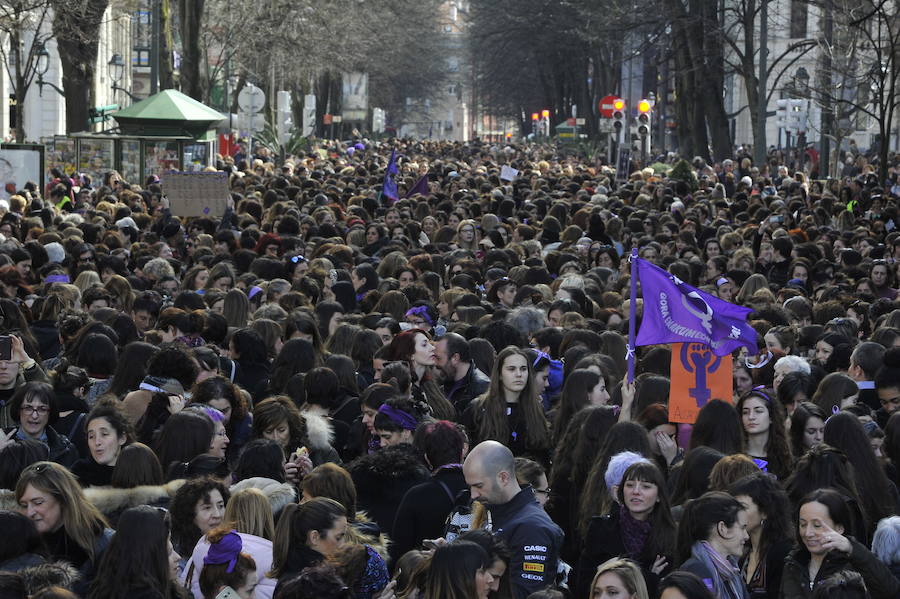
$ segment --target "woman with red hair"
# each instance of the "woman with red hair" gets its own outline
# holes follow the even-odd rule
[[[413,377],[412,394],[413,398],[428,404],[434,417],[438,419],[454,420],[456,416],[455,410],[433,378],[431,370],[435,363],[435,350],[428,333],[421,329],[411,329],[397,334],[387,347],[386,360],[391,361],[402,361],[408,364]]]

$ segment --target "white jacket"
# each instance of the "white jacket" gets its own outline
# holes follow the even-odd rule
[[[258,579],[258,585],[255,590],[254,595],[255,599],[272,599],[277,581],[264,575],[272,568],[273,550],[272,542],[260,537],[243,533],[238,533],[243,543],[242,553],[250,555],[255,560]],[[200,573],[203,567],[203,561],[209,550],[210,544],[205,536],[198,541],[193,551],[190,559],[186,564],[182,574],[182,584],[190,589],[194,599],[204,599],[199,587],[199,581]],[[189,573],[191,574],[191,581],[186,580]]]

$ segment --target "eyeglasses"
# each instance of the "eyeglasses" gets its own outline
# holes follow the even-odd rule
[[[534,488],[533,491],[536,494],[541,494],[545,496],[549,497],[552,488],[548,487],[545,489],[540,489]]]
[[[35,413],[39,415],[45,415],[50,412],[50,408],[45,405],[30,405],[26,404],[21,406],[20,412],[24,414]]]

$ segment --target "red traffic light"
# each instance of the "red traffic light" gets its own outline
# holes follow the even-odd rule
[[[544,109],[541,114],[543,118],[549,118],[550,114],[550,112],[548,109]]]
[[[533,121],[537,121],[539,119],[539,115],[536,111],[535,113],[532,113],[531,118]]]
[[[613,103],[613,106],[614,110],[618,111],[622,111],[625,107],[625,102],[623,99],[619,98],[620,99],[616,99]]]
[[[638,102],[637,108],[640,113],[645,114],[650,112],[652,107],[648,99],[643,99]]]

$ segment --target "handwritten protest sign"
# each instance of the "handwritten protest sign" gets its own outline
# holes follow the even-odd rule
[[[161,184],[163,192],[169,199],[172,214],[180,217],[221,216],[225,212],[229,193],[227,172],[203,172],[197,173],[177,172],[161,174]]]
[[[519,176],[519,171],[507,165],[503,165],[501,169],[500,180],[513,181]]]

